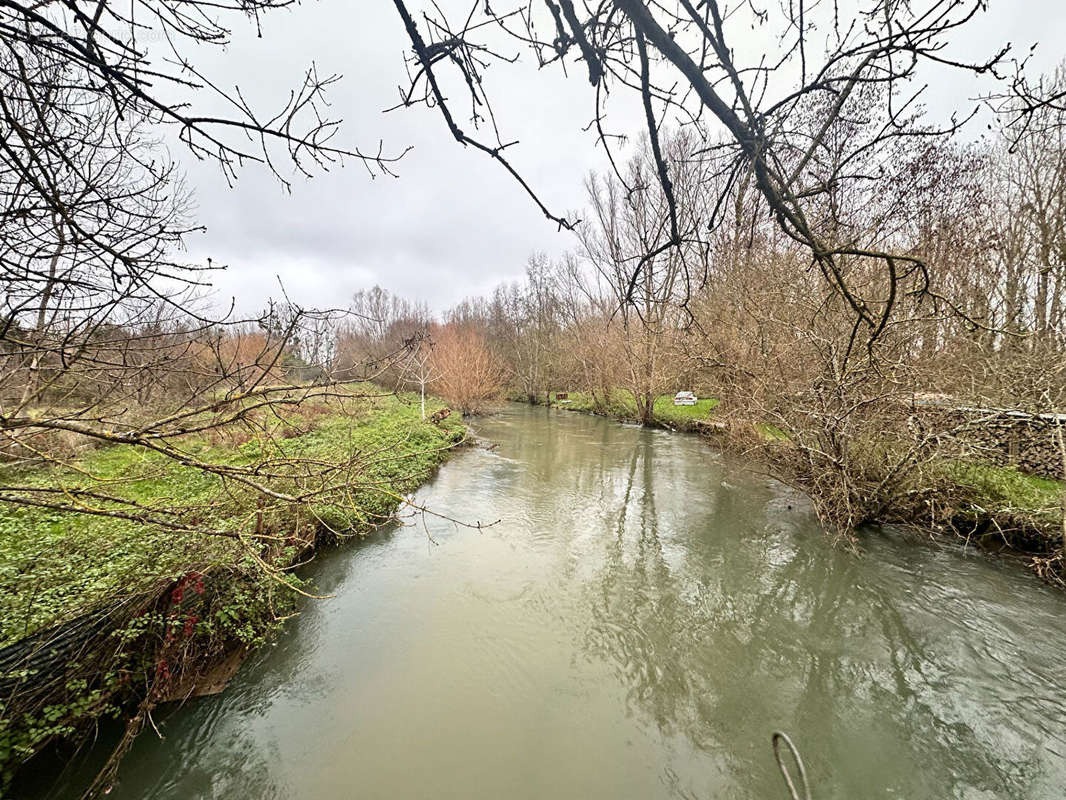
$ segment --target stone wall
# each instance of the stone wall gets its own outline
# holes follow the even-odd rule
[[[957,445],[961,456],[1001,466],[1012,466],[1025,473],[1062,480],[1064,469],[1057,431],[1061,428],[1066,437],[1066,414],[1043,414],[1037,415],[1016,411],[968,408],[932,408],[926,407],[922,416],[937,418],[937,427],[945,430],[947,438]]]

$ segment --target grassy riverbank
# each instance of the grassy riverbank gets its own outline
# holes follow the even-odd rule
[[[5,773],[48,741],[74,734],[93,718],[119,712],[120,700],[151,695],[160,700],[192,690],[203,668],[236,648],[260,645],[293,610],[299,581],[289,569],[324,539],[364,533],[390,518],[404,495],[425,481],[465,433],[457,414],[438,424],[422,420],[414,398],[379,397],[311,400],[280,416],[265,417],[236,435],[182,441],[189,455],[231,465],[267,464],[262,481],[271,491],[313,498],[300,504],[267,502],[253,490],[144,450],[115,446],[92,451],[58,471],[0,469],[3,484],[59,486],[69,492],[107,487],[108,493],[150,508],[167,509],[188,523],[209,521],[214,535],[149,526],[126,520],[2,504],[0,515],[0,683],[4,688],[0,718],[0,759]],[[64,639],[78,638],[60,666],[47,657],[50,648],[66,654]],[[338,464],[308,483],[309,464]]]
[[[948,487],[948,499],[954,503],[953,519],[931,520],[971,540],[977,535],[982,545],[990,549],[1022,552],[1032,557],[1032,566],[1043,576],[1061,584],[1066,574],[1063,561],[1066,538],[1063,521],[1066,486],[1063,482],[1023,473],[1014,468],[953,460],[939,465]]]

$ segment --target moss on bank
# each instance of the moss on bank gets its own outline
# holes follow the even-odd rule
[[[1042,577],[1061,584],[1066,582],[1063,523],[1066,483],[1023,473],[1014,468],[953,460],[940,464],[940,470],[946,477],[950,489],[946,493],[955,506],[950,519],[938,520],[957,533],[971,539],[976,535],[981,544],[992,549],[1014,551],[1031,556],[1031,565]]]
[[[194,458],[232,465],[290,464],[284,476],[268,465],[264,483],[281,492],[312,489],[299,464],[341,464],[342,468],[328,477],[334,489],[308,504],[266,503],[252,490],[144,450],[120,446],[97,450],[57,471],[0,469],[0,481],[6,484],[56,486],[71,490],[93,488],[151,507],[178,509],[183,520],[208,524],[218,535],[164,529],[119,519],[0,504],[0,769],[9,778],[15,766],[49,741],[74,735],[95,717],[119,714],[124,701],[164,698],[194,681],[200,668],[235,648],[260,645],[293,609],[299,580],[287,569],[323,539],[363,533],[389,519],[404,495],[423,483],[465,433],[457,414],[436,425],[422,420],[414,398],[383,396],[309,401],[280,416],[265,416],[236,436],[190,438],[181,444]]]

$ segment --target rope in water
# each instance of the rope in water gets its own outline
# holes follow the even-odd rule
[[[812,800],[806,771],[798,750],[788,735],[780,731],[775,731],[772,735],[772,745],[775,759],[783,777],[790,796],[791,800]],[[797,768],[803,793],[799,794],[791,774],[783,759],[780,746],[783,741],[786,745]]]

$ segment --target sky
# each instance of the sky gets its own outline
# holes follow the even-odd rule
[[[398,88],[406,79],[403,56],[407,44],[400,20],[390,0],[307,0],[293,7],[263,16],[261,38],[252,25],[235,20],[232,42],[226,48],[202,47],[190,54],[200,69],[222,86],[238,85],[255,108],[276,108],[313,61],[321,75],[339,73],[344,78],[330,89],[331,116],[344,120],[337,144],[375,151],[380,140],[388,153],[412,148],[396,167],[399,177],[371,177],[356,160],[306,179],[294,176],[290,192],[263,167],[247,165],[231,187],[216,166],[195,160],[179,147],[171,148],[194,191],[196,220],[208,230],[188,239],[188,259],[227,267],[213,277],[218,304],[227,306],[232,296],[241,312],[253,313],[283,289],[294,302],[313,307],[345,307],[355,291],[377,285],[442,310],[468,296],[486,293],[501,282],[520,278],[533,251],[556,255],[576,246],[576,238],[545,219],[516,183],[485,155],[462,148],[449,135],[437,110],[422,107],[382,113],[398,101]],[[538,71],[531,55],[523,52],[517,65],[493,68],[487,75],[503,137],[519,142],[508,155],[555,214],[578,213],[584,204],[584,181],[589,171],[607,167],[593,134],[582,130],[591,120],[593,93],[578,64],[568,81],[557,67]],[[1059,0],[991,0],[989,12],[974,21],[953,47],[952,55],[977,59],[1010,40],[1020,55],[1039,42],[1032,67],[1047,70],[1063,55],[1059,43],[1066,40],[1066,4]],[[973,107],[978,85],[953,73],[931,75],[924,99],[931,112],[946,117],[950,109]],[[615,98],[607,121],[612,132],[635,135],[641,127],[642,113],[634,98]],[[756,54],[760,48],[758,33],[740,29],[733,40],[738,52]],[[471,0],[450,0],[440,5],[468,10]],[[214,102],[202,92],[192,98],[204,109]]]

